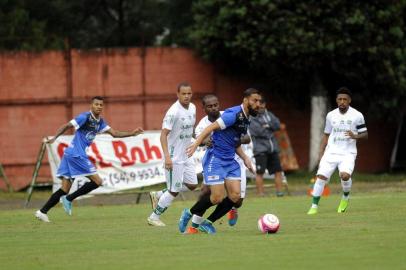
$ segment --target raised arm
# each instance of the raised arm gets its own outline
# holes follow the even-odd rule
[[[53,137],[52,138],[47,140],[46,143],[51,144],[61,135],[65,133],[68,129],[72,128],[73,126],[71,122],[69,122],[67,123],[62,126],[57,130],[57,134]]]
[[[112,137],[119,138],[134,136],[136,136],[143,133],[145,131],[141,128],[139,127],[131,131],[121,131],[115,130],[111,128],[105,131],[105,133],[110,134]]]

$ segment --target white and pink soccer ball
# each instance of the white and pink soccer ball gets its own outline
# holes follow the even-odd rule
[[[258,230],[265,234],[275,233],[279,230],[280,224],[279,220],[277,216],[272,214],[266,214],[262,216],[261,216],[258,221]]]

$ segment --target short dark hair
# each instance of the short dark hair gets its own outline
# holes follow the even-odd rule
[[[218,97],[216,95],[212,94],[208,94],[204,96],[203,95],[202,101],[202,105],[205,106],[207,100],[211,98],[215,98],[218,99]]]
[[[104,97],[100,96],[96,96],[92,97],[91,101],[93,104],[94,100],[99,100],[104,101]]]
[[[338,96],[340,94],[347,94],[350,98],[352,95],[352,94],[350,90],[346,87],[340,87],[336,92],[336,96]]]
[[[261,92],[258,90],[254,88],[249,88],[245,90],[243,94],[244,99],[246,97],[252,96],[250,95],[256,94],[261,95]]]
[[[177,91],[178,93],[182,87],[191,87],[191,85],[187,82],[180,82],[182,83],[178,84]]]

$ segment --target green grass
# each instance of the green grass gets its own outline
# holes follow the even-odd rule
[[[162,219],[168,226],[163,228],[149,227],[146,223],[146,218],[151,211],[149,205],[94,206],[78,207],[74,208],[74,217],[66,216],[60,207],[53,209],[49,216],[53,222],[49,224],[42,223],[34,219],[32,210],[0,211],[0,260],[2,269],[188,269],[360,269],[405,269],[406,231],[406,193],[401,191],[380,193],[354,193],[347,213],[341,214],[335,213],[339,200],[338,194],[322,199],[319,214],[315,216],[309,216],[305,214],[310,204],[310,198],[304,196],[256,198],[248,198],[240,210],[240,219],[236,227],[231,228],[226,223],[217,225],[218,233],[214,235],[180,235],[177,230],[177,223],[181,210],[192,205],[193,201],[177,201],[167,210]],[[274,213],[281,219],[281,230],[275,235],[262,235],[257,229],[257,219],[263,213]]]

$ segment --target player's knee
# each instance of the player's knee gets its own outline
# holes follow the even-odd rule
[[[103,185],[102,184],[102,180],[100,179],[93,179],[91,180],[99,186]]]
[[[340,173],[340,178],[344,181],[348,181],[350,178],[351,177],[350,174],[346,173]]]
[[[229,199],[235,203],[237,203],[241,198],[240,192],[231,192],[231,194],[230,192],[228,196],[229,198]]]
[[[219,195],[213,195],[213,193],[210,197],[210,199],[212,203],[212,204],[216,205],[220,203],[223,199],[223,196]]]
[[[196,189],[198,185],[196,184],[186,184],[187,188],[191,191],[195,190]]]
[[[315,177],[317,177],[319,179],[327,181],[328,178],[326,176],[319,174]]]

